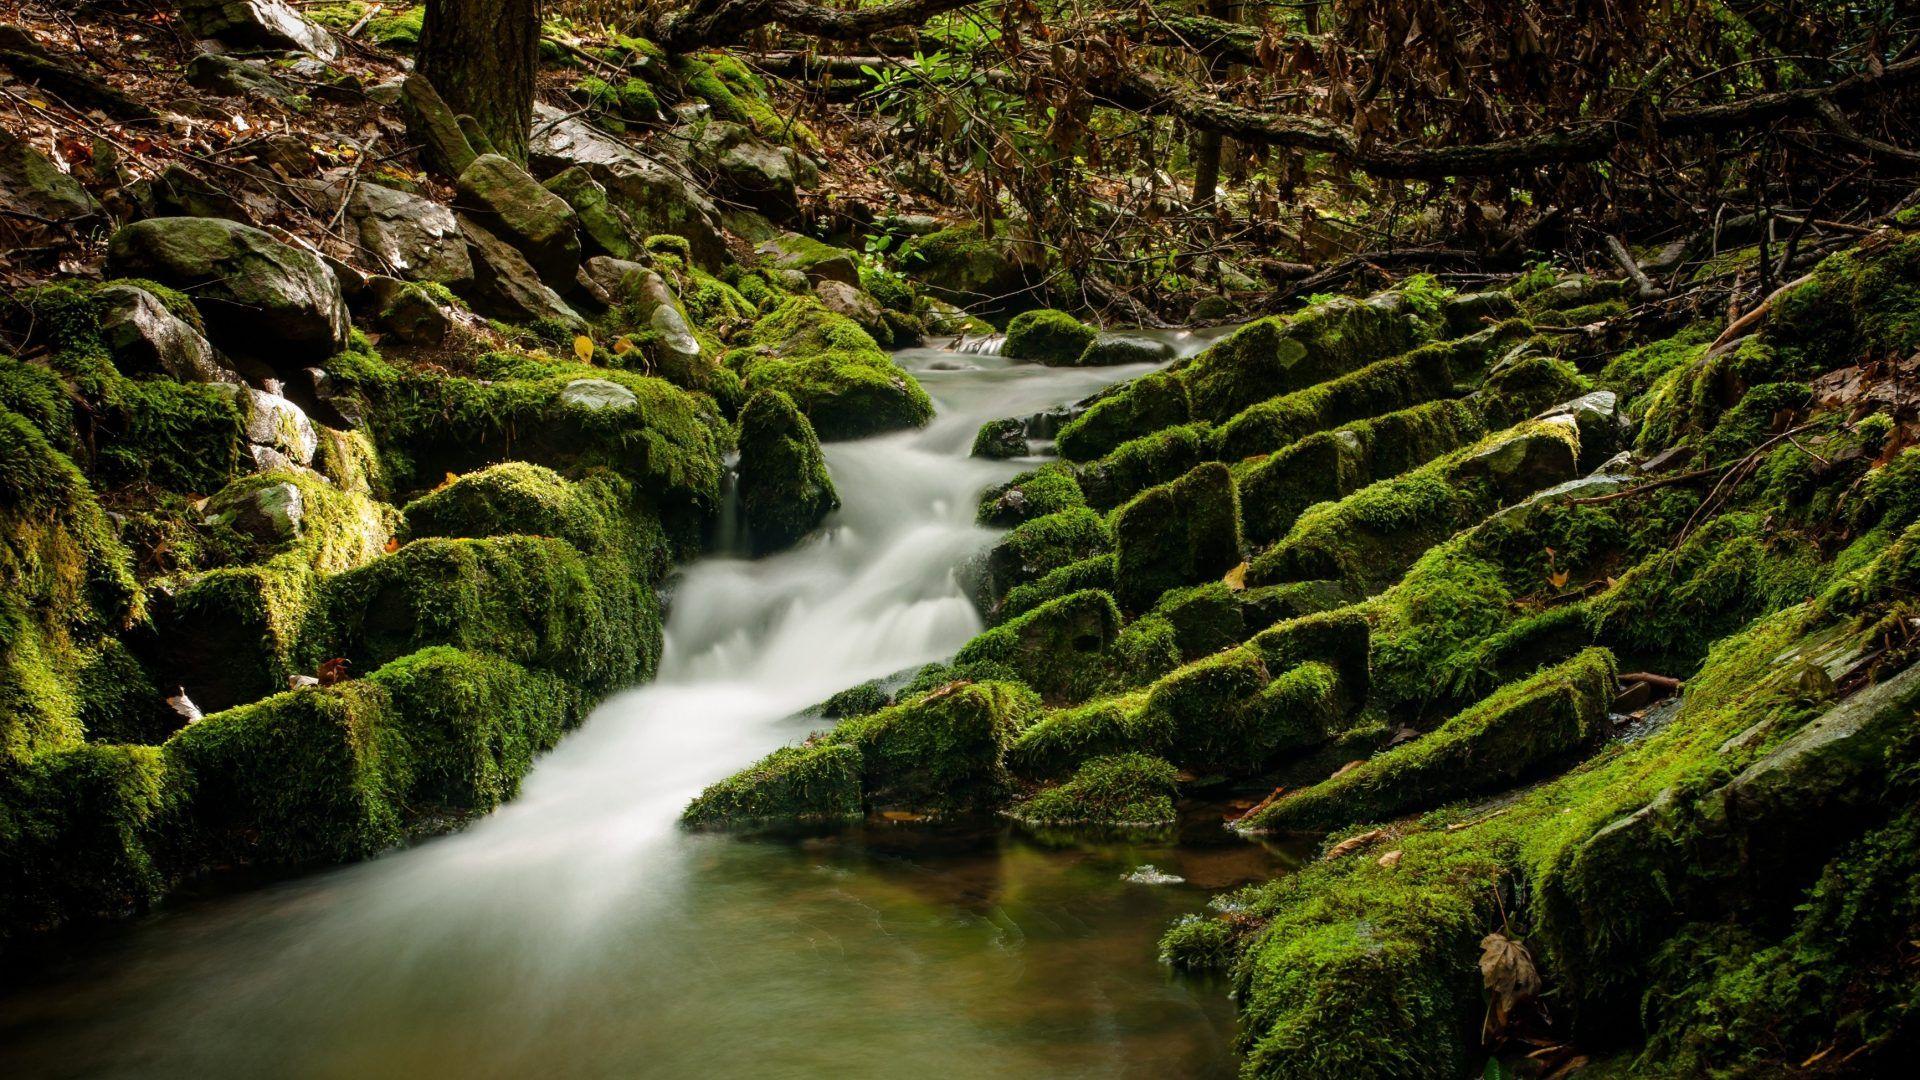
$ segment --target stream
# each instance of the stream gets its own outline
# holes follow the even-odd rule
[[[364,863],[247,889],[208,887],[141,919],[65,942],[35,972],[8,972],[0,1006],[0,1074],[19,1080],[43,1077],[1228,1077],[1235,1074],[1233,1005],[1220,985],[1176,976],[1155,960],[1155,940],[1170,919],[1203,909],[1210,893],[1285,871],[1290,855],[1233,838],[1212,817],[1183,827],[1180,842],[1077,842],[988,825],[965,829],[873,824],[796,840],[683,832],[677,814],[703,786],[826,724],[797,712],[850,685],[949,656],[982,626],[956,583],[954,569],[994,535],[971,523],[978,492],[1033,463],[976,461],[966,454],[980,422],[1066,403],[1151,368],[1052,369],[981,355],[920,348],[896,354],[934,397],[937,419],[921,430],[825,448],[844,507],[798,549],[756,561],[709,556],[676,575],[659,679],[611,698],[530,773],[517,799],[465,829]],[[1146,863],[1185,882],[1150,886],[1122,879]],[[1163,335],[1191,353],[1204,338]]]

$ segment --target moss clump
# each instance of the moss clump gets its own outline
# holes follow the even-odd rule
[[[1061,455],[1069,461],[1091,461],[1104,456],[1129,441],[1158,430],[1187,422],[1190,416],[1185,385],[1173,373],[1155,372],[1132,381],[1094,401],[1085,411],[1062,427],[1056,435],[1056,445]]]
[[[661,643],[659,607],[649,584],[618,560],[589,558],[565,541],[554,537],[499,536],[476,539],[423,538],[365,566],[326,581],[302,634],[302,652],[312,657],[339,656],[351,660],[357,670],[367,671],[428,646],[441,644],[502,657],[531,669],[553,673],[593,697],[649,676],[657,662]]]
[[[1114,585],[1113,560],[1111,554],[1101,554],[1077,561],[1047,572],[1038,579],[1009,589],[990,615],[996,620],[1011,619],[1054,599],[1085,589],[1099,589],[1110,593]]]
[[[1239,596],[1224,583],[1217,581],[1195,587],[1170,590],[1161,595],[1151,614],[1167,621],[1173,627],[1183,660],[1192,660],[1238,644],[1246,638],[1246,627]]]
[[[167,822],[173,795],[166,763],[156,748],[133,746],[83,746],[48,752],[28,762],[0,769],[0,943],[86,917],[118,917],[141,909],[157,899],[168,882],[165,868],[156,866],[149,849]]]
[[[983,525],[1009,527],[1035,518],[1086,506],[1087,502],[1071,469],[1058,463],[1051,463],[989,489],[980,496],[977,520]]]
[[[1000,460],[1025,456],[1029,452],[1024,421],[1013,418],[986,421],[978,430],[970,451],[970,456],[989,459]]]
[[[1012,783],[1005,767],[1006,747],[1025,724],[1036,704],[1030,691],[1005,683],[960,681],[904,698],[900,703],[842,723],[800,747],[780,749],[756,765],[714,785],[693,801],[682,817],[687,824],[745,824],[775,820],[822,820],[857,816],[864,806],[897,806],[938,813],[965,813],[987,809],[1001,801]]]
[[[1589,747],[1600,732],[1615,691],[1613,657],[1603,649],[1588,649],[1573,659],[1506,688],[1450,720],[1431,733],[1379,755],[1327,781],[1276,802],[1244,822],[1246,829],[1280,830],[1336,826],[1355,821],[1380,820],[1465,795],[1501,789]]]
[[[900,266],[928,291],[950,303],[981,306],[1001,310],[1032,294],[1044,275],[1041,248],[1006,236],[1004,229],[989,239],[976,221],[912,238],[900,250]]]
[[[1213,458],[1209,426],[1204,424],[1183,424],[1170,427],[1127,441],[1103,457],[1077,468],[1077,477],[1088,503],[1102,510],[1111,510],[1149,488],[1175,480],[1203,462]]]
[[[682,812],[684,825],[730,824],[750,825],[756,822],[801,822],[858,819],[862,814],[861,772],[863,757],[857,746],[835,744],[812,744],[802,747],[787,747],[776,751],[755,765],[709,787]]]
[[[1166,761],[1143,754],[1127,754],[1089,759],[1066,782],[1041,792],[1009,809],[1009,816],[1032,825],[1087,825],[1133,827],[1167,825],[1175,820],[1174,796],[1177,790],[1177,770]]]
[[[12,411],[0,409],[0,761],[24,759],[41,752],[77,744],[83,736],[77,685],[89,644],[130,625],[144,613],[144,597],[133,576],[131,560],[84,476],[66,456],[51,446],[39,429]]]
[[[1229,469],[1219,462],[1200,466],[1172,483],[1146,491],[1113,514],[1117,598],[1128,611],[1146,611],[1168,589],[1215,580],[1241,562],[1238,497]]]
[[[474,538],[517,535],[558,537],[587,555],[613,554],[621,556],[629,571],[652,583],[664,576],[668,566],[667,544],[657,521],[623,478],[608,471],[594,471],[573,482],[547,468],[522,462],[506,462],[459,477],[407,504],[403,511],[408,537]]]
[[[1002,355],[1012,359],[1033,361],[1052,366],[1073,365],[1098,335],[1098,331],[1066,312],[1055,309],[1039,309],[1018,314],[1008,324]]]
[[[1529,423],[1499,434],[1395,478],[1372,484],[1337,502],[1320,504],[1301,514],[1285,538],[1252,561],[1247,577],[1249,584],[1264,585],[1293,581],[1340,579],[1365,592],[1376,592],[1393,582],[1426,549],[1496,509],[1573,477],[1578,456],[1578,430],[1570,424]]]
[[[932,405],[915,379],[897,366],[866,332],[848,318],[828,311],[811,297],[792,297],[778,305],[741,340],[745,347],[728,353],[725,361],[741,375],[749,392],[775,388],[789,395],[824,439],[855,438],[883,431],[922,425],[932,416]]]
[[[986,662],[1003,666],[1051,702],[1081,700],[1096,691],[1106,678],[1106,654],[1120,629],[1120,614],[1111,596],[1099,590],[1084,590],[1049,601],[975,637],[955,656],[957,666]]]
[[[1905,237],[1879,250],[1854,249],[1829,256],[1815,270],[1813,279],[1780,299],[1767,316],[1766,337],[1777,343],[1791,365],[1818,372],[1866,360],[1905,357],[1920,345],[1920,237]]]
[[[1188,391],[1194,417],[1219,423],[1276,394],[1303,388],[1362,367],[1378,359],[1400,353],[1414,344],[1422,330],[1405,302],[1394,294],[1383,294],[1365,301],[1337,298],[1286,318],[1268,318],[1251,323],[1198,355],[1176,370]]]
[[[1102,699],[1069,708],[1049,711],[1020,733],[1008,750],[1008,764],[1024,777],[1042,778],[1063,777],[1073,772],[1079,764],[1097,756],[1122,754],[1141,745],[1142,739],[1137,720],[1145,694],[1139,692]]]
[[[740,459],[738,469],[738,489],[742,514],[750,547],[756,555],[787,548],[820,524],[821,519],[841,505],[812,426],[787,396],[776,390],[762,390],[750,397],[740,415]]]
[[[1029,520],[1016,527],[998,542],[985,556],[982,590],[988,602],[984,607],[993,607],[1014,587],[1036,581],[1062,567],[1108,552],[1112,546],[1112,536],[1105,521],[1094,511],[1081,507],[1056,512]]]

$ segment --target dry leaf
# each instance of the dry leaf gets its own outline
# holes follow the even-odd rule
[[[1552,585],[1556,588],[1564,588],[1568,581],[1570,576],[1568,571],[1562,570],[1554,572],[1549,575],[1549,579]]]
[[[1226,573],[1222,580],[1231,591],[1240,591],[1245,589],[1245,579],[1248,568],[1248,563],[1244,561]]]
[[[1495,930],[1482,939],[1482,953],[1479,964],[1489,999],[1488,1010],[1483,1028],[1483,1043],[1504,1034],[1512,1018],[1519,1009],[1533,1000],[1541,988],[1541,981],[1531,955],[1523,945]]]
[[[1329,860],[1339,858],[1384,837],[1386,830],[1375,828],[1348,838],[1336,844],[1326,852],[1324,858]]]
[[[398,550],[400,546],[400,544],[396,537],[388,540],[384,546],[384,551],[390,554]]]
[[[1397,867],[1403,856],[1403,850],[1396,849],[1383,854],[1377,861],[1380,866],[1390,869]]]
[[[574,338],[573,347],[574,352],[579,361],[584,364],[591,363],[594,351],[594,344],[590,337],[579,335]]]
[[[633,341],[629,338],[624,336],[617,339],[613,346],[613,352],[617,355],[624,355],[634,348]]]

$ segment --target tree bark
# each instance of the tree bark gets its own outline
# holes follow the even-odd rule
[[[531,126],[540,29],[539,0],[428,0],[419,46],[416,67],[455,112],[471,116],[496,151],[524,165]]]
[[[1209,209],[1215,200],[1224,148],[1224,137],[1218,130],[1200,129],[1194,147],[1194,163],[1195,173],[1192,202],[1195,210],[1204,212]],[[1237,22],[1238,5],[1230,0],[1207,0],[1205,15],[1227,22]],[[1209,58],[1204,62],[1210,82],[1231,74],[1234,66],[1215,58]]]

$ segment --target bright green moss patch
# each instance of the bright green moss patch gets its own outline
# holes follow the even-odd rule
[[[954,663],[962,666],[983,662],[1002,665],[1049,701],[1078,701],[1094,693],[1106,680],[1106,654],[1120,630],[1120,613],[1111,596],[1098,590],[1085,590],[1051,600],[978,635],[959,652]]]
[[[977,520],[984,525],[1009,527],[1031,519],[1086,506],[1087,501],[1071,469],[1057,462],[1048,464],[989,489],[980,496]]]
[[[728,353],[725,361],[744,379],[748,392],[774,388],[788,394],[825,440],[855,438],[883,431],[922,425],[932,416],[932,405],[917,381],[894,363],[866,332],[848,318],[828,311],[811,297],[792,297],[761,319],[739,343],[746,346]]]
[[[1185,386],[1176,375],[1168,372],[1155,372],[1134,380],[1100,397],[1081,414],[1062,427],[1056,435],[1056,444],[1060,454],[1069,461],[1090,461],[1104,456],[1128,441],[1189,420],[1190,412]]]
[[[1177,790],[1176,769],[1163,760],[1140,753],[1090,759],[1081,766],[1070,779],[1015,805],[1008,813],[1019,821],[1039,825],[1153,826],[1169,824],[1176,818],[1173,797]]]
[[[1104,456],[1077,469],[1078,483],[1088,503],[1101,510],[1111,510],[1149,488],[1175,480],[1203,462],[1212,458],[1210,428],[1204,424],[1180,424],[1127,441]]]
[[[1049,601],[1085,589],[1096,589],[1111,593],[1114,584],[1112,555],[1099,554],[1053,569],[1036,580],[1010,588],[991,614],[995,620],[1011,619],[1032,610]]]
[[[1104,519],[1090,508],[1078,507],[1035,518],[1016,526],[990,550],[985,558],[984,591],[990,608],[1015,587],[1037,581],[1055,570],[1109,552],[1112,547],[1112,535]]]
[[[1113,513],[1114,534],[1116,597],[1128,611],[1147,610],[1165,590],[1216,579],[1241,562],[1238,496],[1228,469],[1220,463],[1201,465],[1173,483],[1150,489]]]
[[[802,747],[788,747],[777,750],[757,764],[705,789],[682,813],[682,822],[689,825],[722,824],[749,825],[756,822],[799,822],[856,819],[862,815],[861,777],[862,755],[859,749],[850,745],[814,744]]]
[[[1098,331],[1066,312],[1054,309],[1039,309],[1016,315],[1008,324],[1002,355],[1012,359],[1033,361],[1052,366],[1073,365],[1098,335]]]

